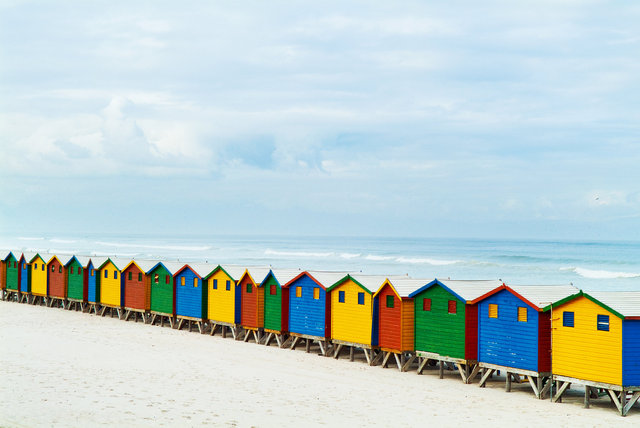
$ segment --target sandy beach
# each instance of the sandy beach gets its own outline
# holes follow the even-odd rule
[[[0,426],[96,426],[117,424],[123,426],[201,426],[295,426],[299,425],[356,426],[395,426],[419,423],[438,426],[500,425],[537,426],[549,424],[557,426],[638,426],[640,422],[640,405],[625,418],[619,417],[608,399],[593,400],[591,409],[582,409],[582,390],[571,391],[561,404],[536,400],[527,384],[515,385],[512,393],[505,393],[501,379],[492,380],[485,389],[463,384],[456,373],[448,372],[443,380],[438,379],[436,371],[427,371],[422,376],[369,366],[363,363],[322,357],[299,350],[292,351],[192,333],[63,310],[4,302],[0,306]]]

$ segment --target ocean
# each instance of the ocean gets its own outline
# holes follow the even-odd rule
[[[274,267],[346,271],[388,275],[408,274],[412,277],[428,279],[499,279],[508,284],[572,284],[585,290],[640,290],[640,242],[521,240],[448,239],[442,238],[285,237],[269,236],[163,236],[94,234],[78,236],[0,236],[0,248],[16,251],[43,251],[63,255],[69,254],[111,256],[145,259],[172,260],[200,262],[206,261],[213,264],[270,265]]]

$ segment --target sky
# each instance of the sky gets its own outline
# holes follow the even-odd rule
[[[0,234],[157,233],[255,234],[640,240],[640,4],[633,2],[579,1],[336,1],[314,2],[292,1],[249,2],[75,1],[39,2],[0,1]]]

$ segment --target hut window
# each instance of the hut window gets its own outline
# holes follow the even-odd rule
[[[92,277],[93,275],[94,277],[94,269],[91,269],[90,273]]]
[[[345,303],[345,292],[343,291],[339,291],[339,302],[341,303]]]
[[[185,286],[186,282],[184,275],[182,278],[181,276],[181,286]]]
[[[138,273],[138,282],[141,282],[142,280],[142,273]]]
[[[302,298],[302,288],[303,287],[300,286],[296,287],[296,297],[300,298],[301,296]]]
[[[52,265],[51,268],[51,272],[54,273],[55,273],[55,265]]]
[[[488,309],[488,314],[489,318],[498,318],[498,305],[496,304],[489,304]]]
[[[217,289],[217,279],[213,279],[212,284],[213,289]]]
[[[270,295],[276,295],[277,293],[277,289],[275,284],[271,284],[273,285],[270,285]]]
[[[231,283],[230,285],[230,280],[227,280],[226,283],[226,291],[230,291],[231,287],[230,288]]]
[[[78,275],[82,274],[82,269],[80,266],[77,271]]]
[[[59,269],[59,273],[62,273],[62,267],[60,264]]]
[[[251,283],[247,283],[246,286],[246,293],[251,294],[252,292],[252,285]]]
[[[386,307],[389,308],[394,308],[394,296],[392,295],[387,295],[386,298]]]
[[[609,331],[609,316],[607,315],[597,315],[597,330],[604,331]]]
[[[45,267],[44,262],[41,266],[41,270],[44,271],[45,271]]]
[[[527,308],[525,307],[518,307],[518,322],[527,322]]]
[[[364,305],[364,292],[359,292],[358,295],[358,305]]]
[[[128,272],[128,280],[132,280],[132,272]]]
[[[319,300],[320,296],[320,292],[319,294],[320,289],[316,287],[314,287],[313,292],[313,299],[318,300]]]
[[[16,268],[16,262],[13,262],[13,267]]]
[[[108,278],[108,270],[105,269],[104,274],[104,278]]]
[[[154,282],[155,284],[159,284],[159,274],[155,274],[154,277]]]
[[[168,284],[170,283],[170,275],[165,275],[165,283]]]
[[[70,274],[73,274],[73,266],[71,266],[70,269]]]
[[[194,278],[193,283],[194,288],[197,288],[199,284],[198,283],[198,278]]]
[[[118,277],[118,271],[116,270],[114,270],[114,279],[117,279]]]
[[[566,327],[574,327],[574,312],[570,312],[566,311],[564,312],[563,313],[563,326]]]
[[[35,264],[34,265],[34,269],[38,270],[37,269],[37,265],[38,267],[37,263]]]
[[[457,302],[454,300],[449,300],[448,303],[448,313],[451,314],[456,314],[457,312]]]
[[[423,301],[423,311],[431,311],[431,303],[432,303],[430,298],[424,298]]]

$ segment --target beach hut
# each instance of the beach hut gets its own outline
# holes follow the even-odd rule
[[[261,282],[260,286],[263,290],[264,296],[264,328],[265,336],[264,343],[267,347],[275,339],[278,347],[282,347],[286,340],[288,332],[288,316],[289,300],[288,289],[282,286],[290,281],[302,272],[298,269],[270,269],[269,273]]]
[[[288,289],[289,299],[289,323],[290,347],[294,350],[298,344],[304,341],[306,346],[306,352],[310,352],[310,348],[313,343],[317,343],[321,354],[327,356],[331,350],[330,346],[331,328],[331,302],[328,297],[327,289],[347,274],[342,272],[304,271],[285,284],[283,288]]]
[[[29,260],[29,270],[30,292],[32,297],[31,304],[38,304],[36,303],[47,304],[47,275],[46,262],[43,256],[37,253]]]
[[[163,327],[166,320],[172,329],[173,328],[175,315],[175,290],[174,273],[179,271],[186,264],[178,262],[158,262],[155,266],[150,269],[147,274],[150,281],[150,311],[151,317],[150,324],[154,324],[157,320]]]
[[[124,297],[121,269],[129,263],[124,260],[119,260],[115,258],[107,258],[102,264],[95,269],[97,275],[99,279],[99,302],[101,307],[100,316],[104,316],[108,311],[111,316],[116,315],[120,320],[123,315],[122,309]]]
[[[373,315],[378,324],[378,345],[382,354],[382,368],[387,367],[392,355],[399,370],[406,371],[415,360],[414,345],[414,304],[410,294],[430,281],[425,280],[406,278],[386,279],[373,296],[374,300],[374,305],[378,313]]]
[[[72,306],[76,309],[84,310],[84,305],[86,301],[86,271],[81,261],[76,256],[72,256],[65,262],[66,278],[66,293],[67,309],[71,310]]]
[[[30,303],[31,297],[31,292],[30,288],[31,282],[30,278],[31,272],[29,260],[35,256],[35,253],[28,253],[22,252],[18,262],[19,272],[19,300],[21,303],[24,302]]]
[[[189,331],[191,331],[192,323],[196,324],[200,333],[204,333],[204,321],[206,320],[207,298],[207,288],[203,282],[203,280],[216,266],[204,263],[194,263],[185,265],[175,275],[175,300],[176,308],[177,328],[181,329],[182,325],[186,322],[189,327]]]
[[[444,377],[444,369],[446,365],[455,367],[465,383],[470,383],[477,374],[479,369],[477,362],[478,317],[477,306],[471,302],[503,285],[499,280],[440,280],[436,279],[411,292],[409,296],[414,299],[415,323],[415,351],[419,359],[418,374],[421,374],[427,363],[434,362],[439,365],[440,378]]]
[[[550,314],[551,304],[577,293],[578,289],[571,285],[547,286],[511,286],[503,285],[470,302],[478,305],[478,364],[484,371],[479,383],[480,387],[484,387],[488,379],[496,371],[504,372],[506,380],[505,390],[510,392],[512,380],[521,382],[520,376],[527,378],[536,396],[541,399],[547,393],[551,383],[549,379],[551,375],[551,329]]]
[[[97,269],[107,261],[107,257],[77,257],[81,264],[83,264],[87,273],[87,302],[90,314],[92,310],[97,315],[100,308],[100,286],[101,282],[100,277],[100,273]]]
[[[354,274],[347,274],[326,290],[330,296],[331,316],[331,340],[334,347],[334,358],[339,358],[341,352],[346,346],[350,352],[350,360],[354,361],[354,352],[357,348],[363,351],[368,364],[373,365],[377,362],[378,336],[378,324],[377,320],[378,310],[372,295],[388,280],[385,276]]]
[[[208,293],[207,298],[207,318],[211,329],[209,334],[214,335],[219,327],[224,338],[226,335],[227,331],[231,332],[233,338],[237,339],[239,334],[240,324],[241,310],[240,306],[241,302],[240,288],[235,286],[246,271],[245,267],[230,265],[219,265],[204,278],[207,284]]]
[[[127,321],[132,314],[136,322],[139,314],[144,324],[146,323],[149,315],[150,307],[151,282],[147,272],[157,265],[158,261],[140,260],[132,260],[123,268],[122,272],[123,292],[124,292],[123,305],[125,311],[124,320]]]
[[[239,293],[241,297],[240,308],[240,324],[244,333],[243,341],[247,342],[252,336],[257,344],[261,342],[264,325],[264,288],[260,287],[261,281],[266,277],[270,270],[270,267],[248,267],[243,274],[237,284],[240,289]]]
[[[47,262],[46,266],[47,276],[47,283],[48,305],[51,306],[57,304],[64,309],[67,291],[67,277],[66,279],[67,274],[64,265],[56,255],[53,255]]]
[[[19,273],[18,258],[11,252],[3,254],[2,262],[4,275],[3,278],[3,300],[6,299],[18,300],[19,294]]]
[[[598,390],[604,390],[617,408],[621,415],[625,416],[640,397],[640,291],[626,292],[581,292],[553,304],[552,329],[553,333],[552,348],[552,370],[557,389],[552,401],[560,401],[567,388],[572,384],[584,385],[585,389],[584,401],[585,407],[589,407],[591,398],[599,398]]]

